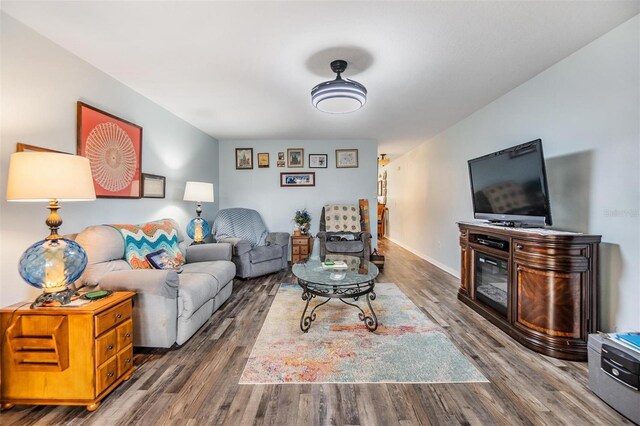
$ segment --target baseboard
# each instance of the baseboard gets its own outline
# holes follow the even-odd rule
[[[392,242],[409,251],[415,255],[430,263],[448,273],[459,279],[460,275],[459,271],[453,269],[436,260],[431,257],[424,254],[418,251],[412,247],[406,245],[394,239],[387,236],[385,238]]]

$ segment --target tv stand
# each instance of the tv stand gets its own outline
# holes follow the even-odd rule
[[[563,232],[546,229],[508,228],[489,224],[460,222],[461,272],[461,283],[458,293],[459,299],[520,343],[537,352],[560,359],[586,361],[587,357],[587,339],[589,333],[594,333],[598,329],[597,282],[597,256],[601,236]],[[501,280],[494,277],[502,278],[503,286],[487,293],[483,289],[483,279],[491,284]],[[504,295],[488,300],[487,295],[500,293]]]

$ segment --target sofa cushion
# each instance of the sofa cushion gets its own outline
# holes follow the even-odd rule
[[[235,266],[232,262],[226,261],[212,261],[210,262],[200,262],[183,265],[183,272],[179,275],[180,279],[178,300],[178,316],[188,318],[208,300],[216,296],[220,289],[224,287],[235,276]]]
[[[332,204],[324,206],[325,231],[330,232],[361,232],[360,215],[359,208],[355,205],[348,205]]]
[[[174,263],[178,265],[185,263],[184,256],[179,246],[179,242],[177,226],[175,221],[168,219],[163,219],[158,221],[150,222],[138,225],[124,224],[116,224],[110,225],[121,233],[124,243],[124,256],[126,261],[135,269],[151,269],[151,266],[146,258],[147,254],[163,249],[170,253],[174,258]]]
[[[124,241],[117,229],[105,225],[100,225],[96,226],[90,226],[86,228],[75,237],[75,241],[83,247],[87,254],[88,260],[88,265],[96,264],[124,258]]]
[[[360,240],[356,241],[327,241],[325,245],[327,252],[342,253],[358,253],[364,251],[364,243]]]
[[[249,254],[251,263],[258,263],[281,258],[283,253],[283,247],[278,245],[271,246],[264,246],[254,247]]]

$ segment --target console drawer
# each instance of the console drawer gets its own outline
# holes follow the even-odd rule
[[[121,323],[122,323],[131,317],[131,312],[132,310],[130,301],[126,301],[100,314],[95,316],[95,325],[96,335],[98,336],[112,327]]]

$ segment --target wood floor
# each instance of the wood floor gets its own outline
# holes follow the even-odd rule
[[[226,304],[183,347],[166,350],[136,350],[135,360],[137,369],[132,378],[108,396],[98,410],[91,413],[81,407],[17,406],[1,414],[0,423],[6,425],[94,424],[99,425],[167,424],[182,425],[217,424],[240,425],[260,424],[279,425],[335,424],[340,425],[403,425],[424,424],[543,425],[631,424],[587,390],[587,363],[561,361],[537,354],[521,346],[456,299],[457,279],[390,242],[382,240],[379,245],[386,257],[386,267],[377,282],[395,282],[425,314],[440,325],[458,348],[471,359],[491,383],[469,384],[367,384],[239,385],[238,381],[280,282],[295,282],[294,277],[287,271],[248,281],[237,281],[233,294]]]

